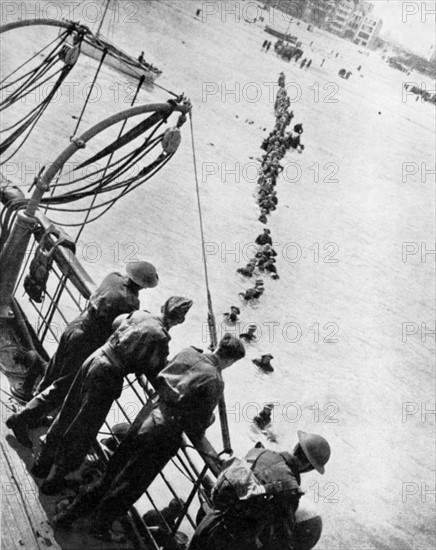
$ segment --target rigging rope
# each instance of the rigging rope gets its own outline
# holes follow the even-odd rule
[[[3,159],[0,165],[5,164],[20,150],[29,137],[32,131],[77,61],[77,57],[72,57],[67,61],[64,53],[68,38],[75,30],[74,24],[67,30],[39,51],[43,51],[55,42],[56,44],[40,64],[15,80],[14,84],[22,81],[18,88],[0,102],[0,110],[7,109],[33,92],[47,82],[57,76],[57,78],[49,94],[28,113],[8,127],[2,129],[1,132],[11,132],[0,146],[0,155],[14,145],[18,144],[15,149],[7,159]],[[72,47],[80,47],[76,44],[83,38],[81,34],[77,33]],[[10,76],[14,74],[21,68],[35,58],[35,55],[17,68]],[[58,69],[54,66],[60,61],[64,65]],[[6,83],[5,78],[1,83]]]
[[[69,30],[65,30],[61,35],[57,36],[49,43],[37,52],[30,58],[24,62],[0,81],[0,85],[31,61],[42,53],[46,49],[50,46],[55,42],[61,38],[63,42],[65,40],[64,36]],[[15,82],[30,74],[30,70],[29,73],[27,73],[21,77],[18,78]],[[12,84],[8,82],[5,86],[1,86],[0,89],[1,90],[6,86]]]
[[[79,230],[75,238],[75,242],[77,243],[82,233],[85,226],[88,222],[91,213],[91,209],[94,205],[98,195],[98,190],[96,190],[87,213],[85,217],[84,221]],[[142,76],[137,87],[137,89],[131,103],[131,106],[134,106],[136,100],[140,90],[145,80],[144,76]],[[104,169],[103,179],[106,175],[107,171],[111,165],[112,158],[115,153],[113,152],[110,156]],[[125,120],[122,125],[119,132],[118,137],[119,138],[121,137],[127,124],[127,120]]]
[[[199,184],[195,146],[192,110],[189,112],[191,135],[191,141],[193,158],[194,172],[199,219],[203,262],[207,297],[208,311],[208,323],[210,331],[212,349],[215,349],[218,343],[217,336],[215,316],[213,310],[212,300],[209,282],[205,245],[203,220]],[[232,454],[230,436],[227,418],[225,400],[223,395],[219,403],[219,411],[223,443],[225,452]]]
[[[75,136],[79,127],[86,109],[97,79],[105,58],[107,54],[107,50],[105,47],[97,69],[87,95],[86,99],[74,130],[72,136]]]

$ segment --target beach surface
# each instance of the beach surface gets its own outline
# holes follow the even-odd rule
[[[290,23],[289,31],[303,41],[304,57],[314,60],[309,72],[260,50],[264,40],[271,37],[262,30],[266,23],[285,30],[289,26],[277,13],[274,21],[250,23],[240,4],[239,17],[226,12],[218,2],[218,13],[205,16],[206,3],[164,0],[120,4],[117,21],[105,30],[112,40],[135,56],[144,50],[146,59],[164,71],[157,83],[192,100],[193,121],[211,291],[220,335],[227,329],[221,325],[222,314],[232,305],[241,306],[241,333],[249,323],[258,323],[259,340],[248,349],[246,358],[225,373],[227,407],[234,452],[242,457],[257,439],[251,420],[265,403],[275,403],[273,428],[278,443],[263,441],[273,449],[292,450],[299,429],[325,436],[333,452],[323,477],[313,472],[302,477],[306,498],[323,517],[324,529],[319,550],[429,550],[434,547],[435,479],[434,413],[435,393],[434,344],[435,255],[425,253],[434,249],[434,174],[425,173],[435,162],[434,106],[403,95],[403,82],[425,82],[419,74],[407,76],[390,68],[377,53],[360,52],[358,47],[303,24]],[[189,124],[184,125],[181,147],[170,163],[145,186],[117,203],[100,222],[89,225],[82,235],[77,253],[96,282],[134,257],[152,261],[157,266],[161,285],[141,294],[142,307],[156,312],[167,297],[178,293],[195,299],[185,324],[172,330],[171,354],[190,344],[206,349],[209,344],[206,297]],[[241,305],[238,295],[252,284],[235,273],[253,255],[250,245],[262,230],[256,198],[256,160],[263,152],[259,145],[274,126],[273,85],[284,70],[295,117],[293,123],[303,122],[303,154],[289,153],[283,162],[286,168],[277,185],[279,204],[268,223],[278,254],[278,281],[265,278],[266,293],[255,307]],[[28,187],[38,167],[51,162],[68,143],[97,63],[85,57],[68,77],[70,85],[40,121],[38,139],[30,140],[7,166],[8,178]],[[135,84],[105,66],[98,81],[100,95],[86,111],[80,130],[129,105]],[[52,29],[42,29],[37,36],[31,30],[10,32],[2,47],[2,63],[7,66],[54,34]],[[250,361],[263,353],[273,354],[274,374],[260,374]],[[169,95],[159,88],[148,86],[138,95],[141,102],[167,101]],[[217,424],[207,434],[218,449],[222,448]],[[340,67],[353,71],[349,81],[337,77]],[[69,6],[59,1],[65,17]]]

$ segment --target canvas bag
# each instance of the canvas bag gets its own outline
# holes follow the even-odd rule
[[[265,487],[258,481],[253,472],[254,464],[250,465],[246,460],[237,457],[233,457],[224,462],[222,470],[217,479],[212,491],[212,500],[215,508],[222,510],[237,507],[239,502],[265,495],[266,491]]]

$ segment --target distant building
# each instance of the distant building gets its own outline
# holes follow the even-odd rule
[[[360,24],[356,30],[354,37],[352,39],[355,44],[359,45],[373,49],[375,45],[377,39],[380,33],[383,23],[381,19],[370,16],[362,16],[359,21]]]
[[[341,0],[341,2],[337,5],[337,9],[330,15],[327,30],[332,33],[336,35],[341,37],[345,37],[345,35],[352,19],[355,8],[355,4],[354,0]]]
[[[269,8],[273,7],[281,10],[289,15],[315,25],[342,38],[349,40],[360,46],[373,49],[377,47],[379,34],[384,22],[373,15],[374,4],[365,0],[341,0],[333,2],[329,0],[265,0],[265,7]]]
[[[374,7],[370,2],[359,0],[341,0],[335,14],[334,19],[330,24],[327,30],[358,45],[373,49],[383,24],[382,20],[372,15]]]

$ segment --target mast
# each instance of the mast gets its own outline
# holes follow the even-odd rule
[[[99,34],[104,20],[108,10],[110,2],[110,0],[106,0],[106,6],[102,17],[96,33],[97,38]]]

